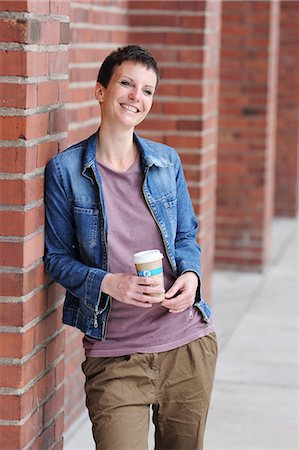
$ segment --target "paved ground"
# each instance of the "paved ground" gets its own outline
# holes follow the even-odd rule
[[[298,254],[298,223],[290,219],[280,219],[274,221],[273,232],[273,252],[270,264],[264,274],[229,272],[215,272],[213,282],[213,302],[219,345],[219,356],[215,383],[208,420],[206,434],[205,450],[299,450],[298,427]],[[86,414],[83,414],[65,436],[64,450],[94,450],[89,421]],[[149,450],[153,449],[153,434],[151,429],[149,440]]]

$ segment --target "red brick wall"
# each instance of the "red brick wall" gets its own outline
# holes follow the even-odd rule
[[[140,43],[150,48],[161,64],[162,77],[152,114],[140,129],[141,134],[173,146],[180,152],[200,227],[199,238],[203,248],[204,294],[210,296],[210,276],[213,266],[216,157],[219,29],[221,4],[215,1],[121,2],[73,2],[69,11],[69,1],[28,1],[1,2],[0,86],[2,93],[1,116],[0,182],[3,193],[1,215],[0,307],[1,311],[1,393],[0,402],[2,434],[1,448],[9,449],[30,448],[62,448],[63,411],[65,411],[65,429],[74,421],[84,406],[83,379],[79,363],[83,360],[81,333],[69,327],[64,331],[61,322],[61,309],[63,301],[63,290],[43,273],[43,173],[45,165],[52,155],[96,130],[99,123],[99,109],[94,97],[94,86],[99,67],[104,57],[114,48],[125,43]],[[69,13],[71,17],[71,38],[68,34]],[[69,98],[69,105],[67,114],[65,105]]]
[[[282,1],[281,6],[280,33],[279,54],[280,54],[279,65],[278,101],[277,124],[277,146],[275,204],[275,212],[276,216],[295,217],[298,213],[298,186],[299,138],[298,125],[299,117],[298,113],[299,109],[299,55],[298,51],[299,45],[299,2],[289,1]]]
[[[43,173],[47,160],[64,146],[67,134],[67,115],[65,106],[68,90],[67,46],[68,42],[68,2],[2,1],[0,19],[0,87],[1,91],[0,120],[1,129],[0,170],[1,197],[0,280],[1,349],[0,370],[0,448],[7,450],[62,448],[63,415],[64,335],[61,323],[62,289],[51,283],[44,273],[42,257],[44,248]]]
[[[271,233],[271,223],[273,212],[273,182],[275,163],[275,136],[277,85],[277,68],[279,25],[279,2],[261,1],[257,2],[247,1],[240,2],[226,1],[223,5],[220,77],[220,100],[217,203],[216,230],[216,260],[218,267],[260,270],[268,259]]]

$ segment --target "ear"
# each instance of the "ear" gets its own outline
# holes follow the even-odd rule
[[[100,103],[103,102],[104,98],[104,92],[105,88],[98,82],[96,83],[95,92],[95,96],[96,98]]]

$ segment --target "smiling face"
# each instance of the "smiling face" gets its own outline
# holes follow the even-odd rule
[[[139,63],[127,61],[116,67],[116,68],[107,87],[106,88],[97,82],[95,92],[96,98],[101,102],[101,112],[102,122],[110,122],[116,125],[129,129],[133,128],[144,120],[151,108],[155,89],[157,82],[157,77],[154,71]]]

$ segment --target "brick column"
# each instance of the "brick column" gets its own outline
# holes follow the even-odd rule
[[[1,94],[0,117],[1,132],[0,141],[0,176],[1,192],[0,249],[1,253],[0,272],[1,357],[0,362],[0,448],[7,450],[34,449],[62,449],[63,415],[64,335],[61,319],[61,310],[63,299],[63,290],[45,277],[43,265],[44,233],[43,183],[45,163],[65,145],[67,133],[67,116],[65,106],[68,89],[68,63],[67,58],[69,18],[68,1],[29,1],[2,1],[0,16],[0,84]]]
[[[273,211],[273,201],[275,157],[275,141],[277,82],[277,68],[279,21],[279,2],[258,1],[244,1],[240,2],[226,1],[223,4],[220,79],[220,102],[217,203],[216,234],[216,260],[218,267],[260,270],[267,261],[269,252]]]
[[[216,171],[216,152],[218,97],[218,56],[220,36],[220,14],[221,2],[212,1],[172,1],[166,2],[128,1],[130,26],[128,37],[129,42],[137,42],[149,48],[160,64],[162,79],[155,97],[154,105],[151,114],[139,128],[140,134],[154,140],[160,141],[175,148],[180,154],[192,199],[199,223],[199,240],[203,250],[202,258],[203,266],[203,289],[205,297],[210,296],[210,275],[213,269],[214,259],[214,230]]]
[[[299,144],[299,117],[298,113],[299,109],[299,58],[298,54],[299,40],[299,1],[281,1],[281,7],[279,57],[279,68],[277,126],[277,146],[275,200],[275,216],[294,217],[298,214],[298,198]]]

